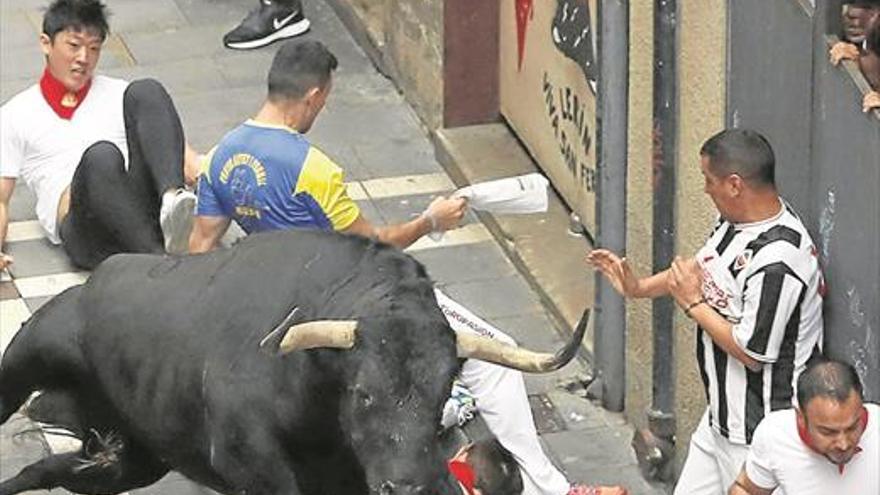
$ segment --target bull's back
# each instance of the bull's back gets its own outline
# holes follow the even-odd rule
[[[95,271],[84,290],[82,305],[87,324],[84,330],[84,352],[94,364],[103,386],[124,416],[138,416],[144,429],[144,435],[162,435],[172,442],[176,435],[205,436],[205,410],[232,390],[244,401],[272,400],[273,392],[270,388],[280,372],[279,357],[259,350],[259,342],[296,307],[305,320],[355,318],[365,313],[383,311],[377,304],[390,304],[382,295],[394,291],[397,284],[413,279],[429,288],[430,284],[419,265],[404,254],[360,238],[316,232],[270,232],[252,236],[233,247],[201,255],[176,258],[148,255],[120,255],[110,258]],[[163,418],[173,418],[174,424],[162,423]]]

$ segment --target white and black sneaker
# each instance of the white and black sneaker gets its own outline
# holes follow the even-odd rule
[[[165,193],[162,198],[160,212],[160,225],[164,238],[165,249],[168,254],[182,255],[188,253],[189,239],[194,220],[194,212],[197,200],[196,196],[191,192],[184,189],[177,189]]]
[[[261,0],[259,8],[252,10],[238,26],[223,37],[223,43],[228,48],[245,50],[258,48],[269,44],[277,40],[301,35],[309,30],[310,22],[303,14],[301,2],[297,1],[292,2],[293,5],[282,5],[272,0]]]

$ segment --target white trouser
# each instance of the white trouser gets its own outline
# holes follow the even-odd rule
[[[540,445],[521,372],[475,359],[469,359],[464,362],[459,379],[474,397],[477,409],[491,431],[503,446],[511,452],[521,468],[524,484],[524,495],[567,495],[570,485],[566,478],[550,461]],[[468,331],[491,337],[510,344],[516,344],[511,338],[448,297],[435,288],[437,300],[452,328],[457,331]]]
[[[711,427],[709,423],[709,413],[707,408],[691,438],[687,457],[682,471],[674,491],[674,495],[726,495],[728,490],[738,475],[748,454],[749,447],[745,445],[732,443]]]

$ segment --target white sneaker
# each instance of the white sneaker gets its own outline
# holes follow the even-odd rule
[[[194,217],[194,211],[196,203],[196,196],[190,191],[183,189],[164,193],[160,213],[160,224],[164,239],[165,251],[170,254],[187,254],[189,249],[189,238],[192,228]]]

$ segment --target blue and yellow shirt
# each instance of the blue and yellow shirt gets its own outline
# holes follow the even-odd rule
[[[306,140],[304,136],[289,128],[264,124],[249,120],[228,133],[205,160],[199,182],[196,214],[200,216],[220,216],[232,218],[248,233],[294,228],[312,228],[324,230],[343,230],[350,226],[360,214],[358,206],[348,195],[341,168]]]

